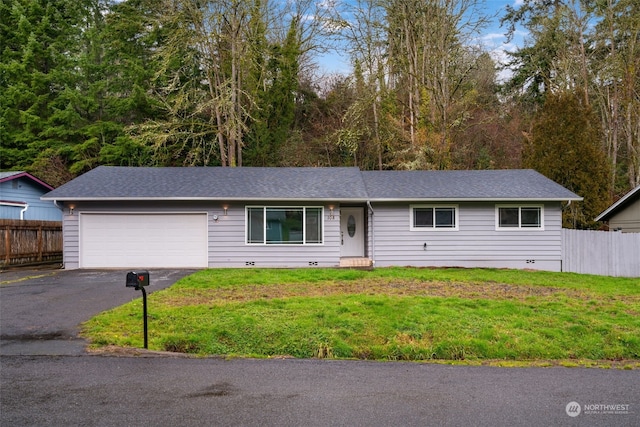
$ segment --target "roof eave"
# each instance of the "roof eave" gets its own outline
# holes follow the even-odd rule
[[[372,202],[559,202],[578,201],[582,201],[583,197],[565,198],[567,197],[559,198],[490,198],[489,197],[483,198],[445,198],[447,197],[435,198],[373,198],[368,200]]]
[[[13,175],[0,179],[0,182],[6,182],[21,178],[27,178],[46,189],[50,191],[54,190],[54,187],[32,175],[27,172],[22,171]]]
[[[293,198],[251,197],[106,197],[102,198],[90,197],[40,197],[41,200],[65,202],[101,202],[124,201],[229,201],[282,202],[296,202],[307,201],[356,203],[375,202],[554,202],[583,201],[582,197],[566,198],[469,198],[448,198],[444,197],[438,198],[362,198],[298,197]]]
[[[101,202],[124,201],[223,201],[227,202],[238,201],[248,201],[263,202],[267,201],[274,202],[300,202],[304,201],[333,202],[366,202],[368,198],[355,198],[299,197],[291,198],[251,197],[106,197],[102,198],[90,197],[41,197],[41,200],[64,202]]]
[[[616,202],[603,212],[597,217],[596,217],[595,221],[607,221],[610,215],[614,214],[618,209],[630,199],[638,193],[640,193],[640,186],[638,186],[632,190]]]

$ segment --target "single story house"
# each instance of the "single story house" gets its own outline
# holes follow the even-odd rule
[[[597,217],[595,221],[604,221],[608,223],[609,231],[634,232],[640,232],[640,186],[637,186],[612,205]]]
[[[355,167],[303,168],[233,168],[211,167],[170,168],[99,167],[42,196],[43,200],[54,201],[63,208],[64,264],[66,269],[87,268],[326,267],[349,266],[445,266],[526,268],[561,271],[561,214],[563,203],[582,200],[579,196],[532,170],[434,171],[361,171]]]
[[[0,172],[0,219],[29,220],[58,221],[62,221],[62,212],[52,202],[40,200],[41,196],[53,190],[53,187],[32,175],[24,171],[10,171],[6,172]]]

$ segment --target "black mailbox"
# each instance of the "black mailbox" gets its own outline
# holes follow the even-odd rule
[[[139,272],[128,272],[126,278],[126,287],[133,287],[137,289],[149,285],[149,271],[141,271]]]

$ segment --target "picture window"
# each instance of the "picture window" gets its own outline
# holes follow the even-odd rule
[[[323,244],[323,207],[262,207],[246,207],[246,243],[251,244],[284,245]]]

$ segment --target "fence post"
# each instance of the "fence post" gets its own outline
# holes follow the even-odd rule
[[[10,235],[10,231],[8,226],[6,226],[5,229],[5,264],[8,266],[11,258],[11,250]]]
[[[37,258],[38,262],[41,262],[43,258],[43,229],[42,225],[40,225],[37,230],[38,253]]]

